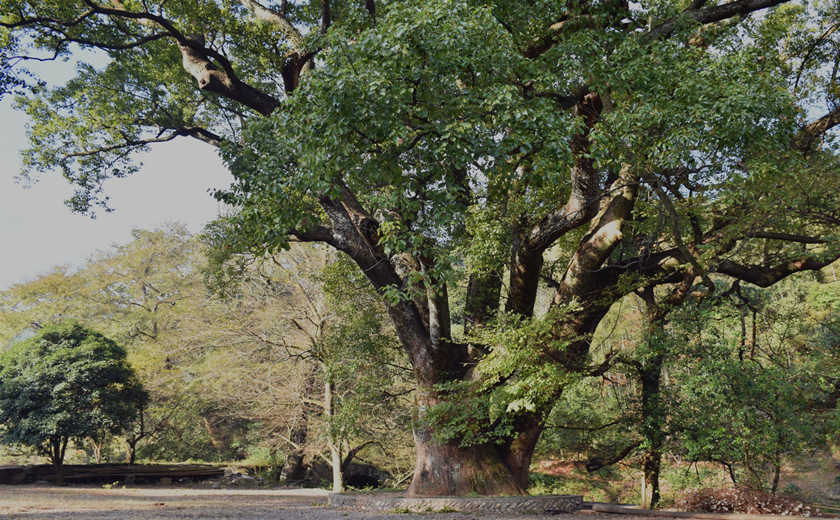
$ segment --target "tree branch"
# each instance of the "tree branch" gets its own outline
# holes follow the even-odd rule
[[[527,249],[540,253],[549,247],[557,238],[589,221],[597,212],[597,205],[599,190],[599,176],[589,155],[590,148],[589,135],[600,116],[603,107],[599,96],[595,93],[584,93],[575,107],[575,114],[584,120],[583,130],[572,138],[571,148],[574,155],[574,165],[571,171],[571,191],[565,205],[547,216],[536,226],[531,231],[528,237]]]
[[[596,17],[589,15],[581,15],[571,18],[565,17],[550,25],[542,36],[532,41],[521,53],[527,58],[533,59],[540,56],[552,48],[555,44],[559,42],[562,36],[580,29],[594,26],[596,22]]]
[[[198,83],[200,89],[210,91],[239,102],[264,115],[270,115],[280,104],[278,100],[254,87],[245,83],[238,78],[232,65],[226,57],[218,52],[205,46],[203,35],[187,35],[178,30],[173,22],[159,15],[147,12],[135,12],[120,8],[113,9],[101,6],[91,0],[84,0],[94,13],[116,18],[126,18],[146,25],[155,24],[166,30],[169,36],[175,39],[182,54],[182,66]]]
[[[794,242],[806,244],[823,244],[827,242],[825,239],[803,235],[774,232],[749,232],[744,235],[748,238],[757,238],[779,240],[790,242]]]
[[[808,153],[827,131],[840,124],[840,106],[815,121],[804,126],[801,130],[800,134],[794,140],[793,144],[796,149],[804,153]]]
[[[613,465],[619,462],[625,458],[634,450],[642,444],[642,441],[636,441],[628,446],[617,454],[606,460],[599,457],[595,457],[587,461],[585,465],[588,472],[594,472],[604,467]]]
[[[840,258],[840,252],[821,259],[809,256],[782,262],[776,266],[766,267],[757,265],[741,264],[727,260],[723,260],[716,266],[715,271],[761,287],[768,287],[794,273],[809,270],[819,270]]]
[[[740,0],[726,4],[704,8],[696,8],[695,6],[699,2],[694,2],[691,7],[675,17],[661,23],[652,29],[645,35],[646,39],[668,38],[684,21],[689,20],[702,24],[717,22],[737,16],[745,15],[755,11],[787,2],[791,0]]]
[[[294,51],[301,51],[304,46],[304,40],[299,30],[290,23],[282,12],[266,7],[254,0],[240,0],[243,5],[254,14],[259,21],[271,24],[279,28],[288,39]]]

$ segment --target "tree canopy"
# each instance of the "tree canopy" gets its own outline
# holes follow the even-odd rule
[[[614,302],[651,284],[675,284],[684,295],[695,288],[715,292],[714,275],[767,287],[795,272],[822,268],[840,255],[840,174],[834,128],[839,123],[837,2],[778,0],[513,1],[494,0],[259,2],[255,0],[206,0],[190,3],[78,0],[72,2],[3,0],[0,23],[17,47],[4,63],[67,56],[76,48],[93,49],[95,59],[79,64],[77,77],[52,90],[36,82],[17,103],[34,118],[25,163],[30,172],[58,169],[78,188],[70,206],[82,212],[106,203],[102,181],[135,172],[131,152],[185,135],[217,146],[237,179],[219,198],[238,208],[232,250],[271,251],[297,241],[326,243],[350,256],[383,298],[418,382],[417,463],[411,494],[523,492],[532,453],[549,411],[571,381],[607,369],[591,358],[591,338]],[[450,435],[428,418],[452,402],[451,391],[466,388],[485,401],[476,436]],[[460,281],[467,289],[462,311],[450,309],[450,295]],[[553,291],[546,309],[534,312],[540,284]],[[464,334],[452,328],[457,315],[463,316]]]
[[[99,436],[102,432],[117,433],[127,428],[140,412],[148,397],[133,370],[126,361],[126,352],[113,341],[98,333],[73,323],[43,327],[34,337],[15,344],[0,357],[0,432],[3,442],[34,447],[58,466],[62,464],[68,442]]]

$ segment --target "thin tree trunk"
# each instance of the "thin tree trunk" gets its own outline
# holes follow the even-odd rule
[[[128,441],[128,446],[129,462],[128,460],[129,465],[134,465],[136,461],[136,448],[137,440],[133,439],[132,441]]]
[[[777,492],[780,479],[780,473],[781,465],[778,461],[774,465],[774,475],[772,483],[771,494],[775,495]]]
[[[640,375],[642,386],[642,428],[647,447],[643,459],[643,469],[647,492],[643,499],[642,507],[646,509],[655,508],[660,499],[659,478],[662,454],[664,418],[662,407],[660,391],[660,380],[664,357],[661,353],[655,355],[643,365]]]
[[[334,384],[330,378],[329,375],[325,374],[324,395],[324,413],[328,430],[328,442],[331,458],[331,465],[333,481],[333,493],[340,493],[344,491],[342,464],[342,460],[340,448],[340,440],[334,437],[332,419],[334,411]]]
[[[94,457],[97,465],[102,463],[102,453],[104,441],[105,440],[101,441],[93,440],[92,443],[93,445]]]

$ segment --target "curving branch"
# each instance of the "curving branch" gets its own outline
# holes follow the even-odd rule
[[[575,17],[565,17],[557,21],[550,25],[542,36],[532,41],[521,53],[527,58],[534,59],[539,57],[552,48],[559,42],[564,35],[574,32],[583,28],[595,27],[597,20],[593,15],[580,15]]]
[[[840,252],[821,258],[809,256],[803,256],[796,259],[784,261],[774,266],[766,267],[758,265],[741,264],[728,260],[723,260],[715,267],[714,272],[728,275],[739,280],[751,283],[760,287],[768,287],[794,273],[809,270],[819,270],[840,258]]]
[[[688,20],[701,24],[713,23],[738,16],[744,16],[756,11],[791,1],[789,0],[738,0],[725,4],[704,8],[695,6],[702,6],[704,2],[693,2],[690,8],[684,11],[679,15],[663,22],[651,29],[644,37],[648,39],[667,38],[683,23]]]
[[[806,125],[802,128],[800,133],[794,140],[793,144],[794,148],[804,153],[811,151],[815,144],[830,130],[840,124],[840,105],[838,107],[813,122]]]
[[[599,173],[595,170],[593,161],[589,156],[590,147],[589,136],[592,129],[599,119],[603,107],[600,97],[595,93],[583,93],[575,107],[575,114],[584,120],[583,130],[572,138],[571,147],[574,157],[574,164],[571,170],[571,182],[572,188],[566,203],[560,208],[548,215],[529,232],[526,248],[532,251],[541,253],[560,237],[592,219],[598,211],[599,183]]]
[[[83,0],[93,13],[117,19],[123,18],[148,26],[156,25],[165,30],[166,35],[176,40],[182,55],[182,66],[198,83],[200,89],[210,91],[241,103],[264,115],[269,115],[281,104],[278,100],[264,92],[242,81],[237,75],[232,64],[224,55],[204,45],[204,38],[200,35],[189,35],[179,31],[173,22],[162,16],[148,12],[134,12],[123,8],[121,2],[114,0],[115,8],[104,7],[91,0]],[[95,42],[91,42],[95,46],[99,45]]]

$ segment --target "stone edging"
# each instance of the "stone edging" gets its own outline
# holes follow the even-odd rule
[[[486,512],[512,514],[535,514],[572,513],[581,509],[583,504],[581,495],[522,496],[500,497],[454,497],[450,496],[409,498],[401,494],[329,494],[329,506],[360,511],[393,512]]]

